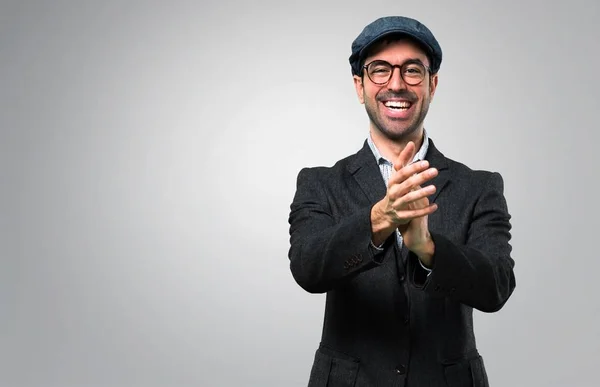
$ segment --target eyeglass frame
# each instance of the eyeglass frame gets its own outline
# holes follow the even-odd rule
[[[362,66],[371,82],[379,86],[387,84],[391,80],[395,68],[398,67],[400,72],[400,76],[403,82],[410,86],[417,86],[422,83],[426,76],[425,74],[422,80],[415,84],[411,84],[406,81],[402,73],[402,67],[409,64],[417,64],[422,66],[431,76],[433,75],[430,67],[425,65],[421,60],[417,59],[410,59],[406,61],[399,65],[397,64],[393,65],[385,60],[376,59]],[[381,83],[374,82],[371,78],[367,69],[367,67],[376,62],[382,62],[390,66],[391,70],[389,78],[385,82]]]

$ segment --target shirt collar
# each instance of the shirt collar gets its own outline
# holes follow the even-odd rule
[[[426,130],[424,128],[424,136],[422,144],[419,150],[415,155],[412,161],[420,160],[424,159],[428,149],[429,145],[429,140],[428,135]],[[383,157],[375,145],[373,141],[370,132],[367,141],[369,146],[374,156],[378,163],[385,162],[393,165],[393,162],[388,160]]]

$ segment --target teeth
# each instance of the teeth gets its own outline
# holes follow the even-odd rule
[[[410,107],[410,102],[402,101],[389,101],[385,102],[385,104],[386,107],[398,108],[402,108],[406,109]]]

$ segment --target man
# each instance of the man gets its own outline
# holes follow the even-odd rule
[[[503,192],[503,178],[497,173],[473,170],[444,156],[436,147],[422,125],[437,87],[442,51],[432,32],[418,21],[404,17],[384,17],[366,26],[353,43],[349,60],[359,101],[364,104],[370,120],[370,132],[361,150],[329,167],[304,168],[300,171],[290,215],[290,265],[292,274],[300,286],[310,293],[327,293],[322,339],[315,356],[308,386],[426,386],[475,387],[488,385],[484,363],[476,347],[472,318],[473,308],[485,312],[499,311],[515,289],[514,262],[511,256],[509,215]]]

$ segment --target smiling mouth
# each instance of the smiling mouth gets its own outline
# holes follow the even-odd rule
[[[407,101],[387,101],[383,103],[386,107],[393,111],[405,111],[409,109],[412,105],[412,103]]]

